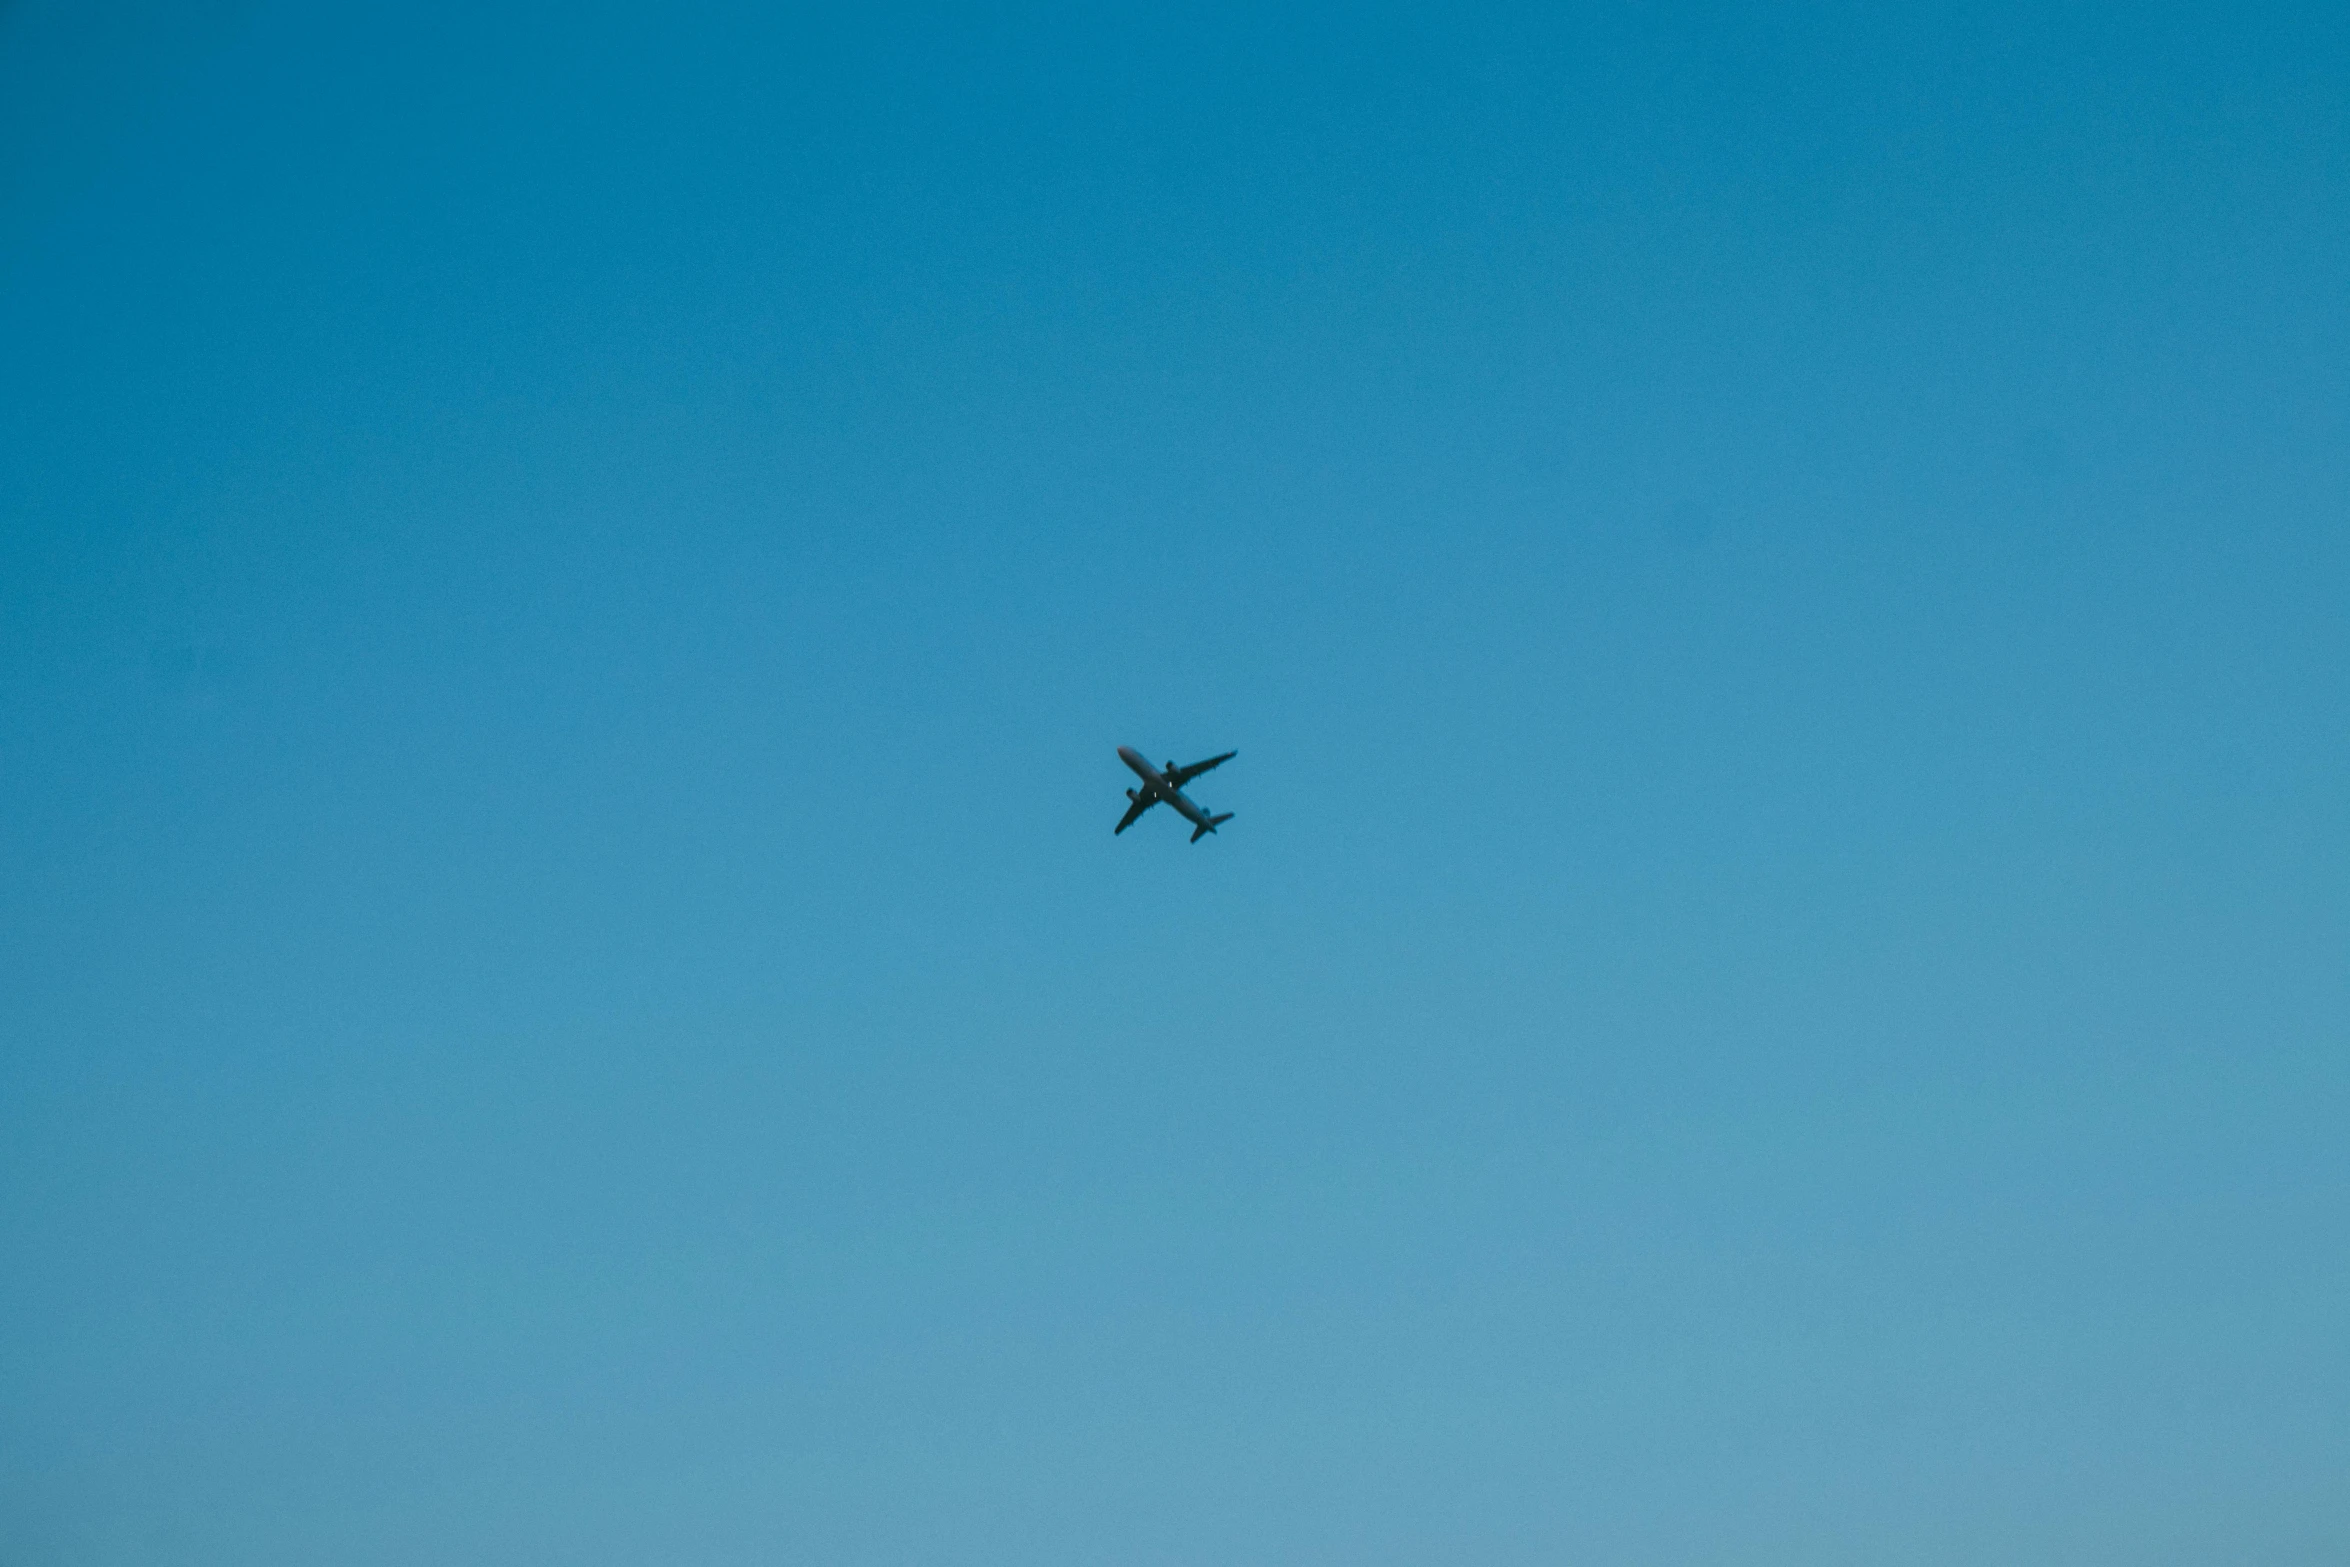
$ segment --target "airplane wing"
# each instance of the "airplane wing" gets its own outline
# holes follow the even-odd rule
[[[1150,794],[1138,796],[1114,829],[1113,835],[1121,834],[1152,806],[1158,803],[1158,796]]]
[[[1213,769],[1236,755],[1237,751],[1231,751],[1204,761],[1171,770],[1167,776],[1174,787],[1181,788],[1192,779]]]

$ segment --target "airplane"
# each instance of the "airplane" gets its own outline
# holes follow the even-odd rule
[[[1154,769],[1143,757],[1128,746],[1117,747],[1118,757],[1143,780],[1143,788],[1125,790],[1131,805],[1112,833],[1121,834],[1152,806],[1164,801],[1195,826],[1190,842],[1196,843],[1204,835],[1215,831],[1219,824],[1232,818],[1232,812],[1209,816],[1182,793],[1182,785],[1237,755],[1236,750],[1181,768],[1171,760],[1163,770]]]

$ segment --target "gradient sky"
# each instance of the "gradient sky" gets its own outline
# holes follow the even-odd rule
[[[850,9],[16,4],[0,8],[0,1560],[10,1564],[1884,1564],[2339,1564],[2350,1550],[2350,12],[2334,6]],[[1120,742],[1177,760],[1240,749],[1197,793],[1237,819],[1198,848],[1161,812],[1119,839]]]

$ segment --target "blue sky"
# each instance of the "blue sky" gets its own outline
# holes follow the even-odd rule
[[[1156,12],[16,4],[0,27],[0,1557],[19,1562],[2336,1563],[2350,1547],[2350,828],[2350,26],[2317,8],[1178,9]],[[1121,742],[1179,760],[1240,748],[1198,793],[1235,822],[1198,848],[1158,816],[1117,840]]]

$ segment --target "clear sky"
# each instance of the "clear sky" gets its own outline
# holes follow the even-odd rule
[[[1612,1564],[2340,1564],[2350,1548],[2350,21],[2341,6],[852,8],[14,3],[0,9],[0,1560],[12,1564]],[[1237,819],[1196,848],[1163,812],[1118,839],[1122,743],[1181,761],[1239,748],[1197,794]]]

